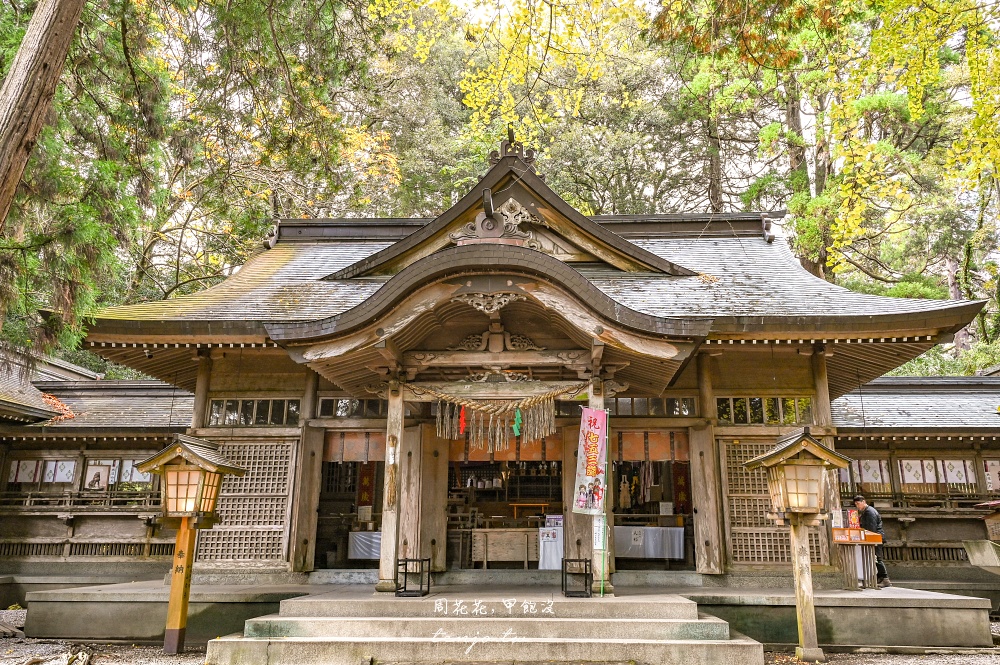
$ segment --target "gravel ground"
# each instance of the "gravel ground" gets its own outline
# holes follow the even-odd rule
[[[163,654],[161,647],[149,646],[90,644],[88,646],[92,651],[91,665],[203,665],[205,656],[204,649],[189,648],[182,654],[174,656]],[[0,639],[0,665],[21,665],[34,657],[48,658],[41,665],[65,665],[71,643],[62,641],[25,639]]]
[[[21,610],[0,610],[0,622],[2,622],[17,628],[23,628],[27,610],[23,609]]]

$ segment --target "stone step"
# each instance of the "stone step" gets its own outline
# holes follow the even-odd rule
[[[619,619],[679,619],[696,620],[698,616],[697,604],[693,601],[674,595],[645,596],[641,598],[622,596],[599,598],[567,598],[555,593],[521,589],[502,594],[487,590],[479,594],[461,593],[450,597],[446,590],[420,598],[397,598],[390,595],[375,594],[363,596],[340,597],[335,593],[312,595],[283,600],[280,607],[281,617],[478,617],[524,619],[546,617],[614,620]]]
[[[656,640],[726,640],[730,637],[728,623],[711,616],[697,620],[679,619],[616,619],[611,629],[605,619],[557,618],[539,618],[513,621],[508,618],[452,617],[391,618],[353,617],[322,618],[314,617],[287,617],[272,615],[248,620],[245,629],[245,637],[267,638],[280,637],[296,638],[313,637],[363,638],[367,637],[410,638],[491,635],[524,638],[590,638],[613,629],[614,637],[621,639]]]
[[[423,638],[335,638],[331,637],[267,638],[248,638],[237,634],[209,641],[205,665],[356,665],[369,662],[425,664],[491,662],[518,663],[623,662],[631,661],[637,665],[764,665],[763,651],[761,643],[743,637],[727,640],[640,640],[599,637],[581,639],[504,637],[502,633],[490,636]],[[614,626],[606,625],[603,631],[609,635],[614,632]]]

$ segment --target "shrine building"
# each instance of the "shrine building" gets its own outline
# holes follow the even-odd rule
[[[114,386],[77,377],[72,385],[43,384],[76,414],[55,423],[51,404],[34,404],[36,424],[3,427],[4,506],[18,518],[0,529],[0,555],[69,559],[74,551],[100,557],[100,542],[132,542],[119,556],[168,561],[173,538],[156,525],[156,481],[132,468],[177,431],[221,443],[221,453],[249,473],[224,480],[216,528],[199,531],[196,569],[304,572],[332,569],[364,569],[377,588],[390,588],[398,559],[430,559],[433,572],[549,568],[557,558],[594,558],[592,519],[572,512],[581,405],[608,409],[608,552],[593,568],[611,587],[611,572],[675,569],[710,575],[789,568],[788,531],[765,518],[770,502],[763,471],[745,469],[743,463],[769,450],[779,438],[803,427],[857,462],[840,476],[844,493],[866,490],[884,513],[900,561],[915,556],[960,560],[937,545],[910,547],[923,523],[890,522],[894,505],[903,517],[925,508],[938,516],[958,495],[980,499],[999,490],[986,482],[992,469],[1000,473],[1000,446],[988,423],[952,422],[942,444],[936,423],[893,409],[893,395],[955,394],[961,387],[876,379],[951,337],[973,319],[984,303],[890,298],[852,292],[808,274],[775,231],[783,212],[584,216],[554,193],[535,169],[533,152],[506,140],[483,177],[461,200],[435,219],[283,219],[246,265],[219,285],[191,295],[103,310],[88,329],[84,348],[164,382]],[[832,564],[828,527],[816,527],[811,545],[819,571]],[[94,503],[120,483],[120,491],[145,491],[149,503]],[[45,494],[47,490],[74,495],[72,506],[25,500]],[[962,532],[983,539],[978,514],[966,512]],[[926,494],[926,501],[893,502],[904,491]],[[27,537],[39,546],[31,552],[14,547]]]

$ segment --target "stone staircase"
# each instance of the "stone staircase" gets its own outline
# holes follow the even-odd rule
[[[244,632],[209,641],[205,665],[332,665],[478,663],[634,663],[638,665],[763,665],[762,644],[743,636],[731,635],[726,621],[698,614],[696,603],[677,596],[619,589],[619,596],[600,598],[564,598],[558,589],[539,587],[507,588],[435,587],[431,595],[421,598],[397,598],[373,593],[370,586],[343,587],[331,592],[282,601],[279,614],[247,620]]]

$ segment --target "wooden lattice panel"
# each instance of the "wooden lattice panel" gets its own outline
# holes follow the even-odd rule
[[[769,527],[774,525],[772,521],[768,520],[766,514],[771,510],[771,503],[769,497],[737,497],[729,496],[730,520],[732,525],[738,527]]]
[[[791,555],[788,528],[776,526],[766,515],[772,509],[766,481],[766,473],[763,469],[747,470],[743,463],[771,450],[775,442],[761,441],[726,441],[724,448],[726,474],[728,531],[731,550],[731,561],[735,564],[786,564],[791,562]],[[827,543],[817,528],[810,528],[809,533],[811,560],[817,564],[825,564],[828,559]]]
[[[242,477],[226,477],[221,488],[217,512],[219,519],[214,529],[201,531],[199,535],[197,557],[198,561],[282,561],[286,560],[288,516],[295,441],[248,441],[225,442],[220,449],[220,453],[248,472]]]
[[[726,448],[727,454],[727,479],[730,495],[739,494],[744,494],[769,496],[765,472],[761,469],[749,470],[744,467],[745,462],[768,452],[773,448],[775,444],[742,442],[738,444],[729,441]]]
[[[767,530],[749,531],[745,530],[733,532],[732,544],[733,550],[733,562],[738,563],[766,563],[783,564],[790,563],[791,557],[789,533],[787,528],[775,527]],[[821,540],[818,533],[814,529],[810,529],[809,537],[810,547],[810,556],[813,563],[818,564],[823,563]]]
[[[254,526],[284,526],[287,512],[287,497],[258,497],[236,496],[224,496],[219,499],[217,511],[220,525],[249,527]]]
[[[199,533],[198,550],[198,559],[204,561],[217,560],[272,561],[284,559],[284,530],[252,528],[244,529],[226,529],[217,527],[211,530],[203,530]]]
[[[248,470],[243,477],[227,476],[222,487],[222,495],[244,495],[275,494],[288,495],[289,472],[292,450],[292,444],[284,442],[256,442],[250,443],[234,442],[221,445],[220,453],[238,466]]]

